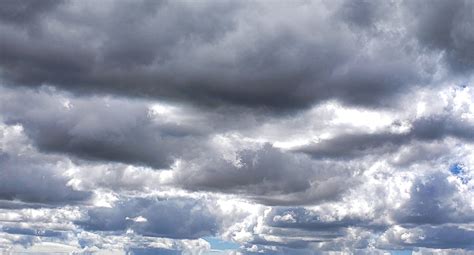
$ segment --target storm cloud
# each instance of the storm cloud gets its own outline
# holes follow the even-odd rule
[[[34,3],[10,3],[4,7],[10,16],[5,15],[9,21],[2,25],[1,56],[2,75],[7,84],[36,86],[50,84],[78,93],[105,93],[183,101],[199,105],[216,105],[227,104],[284,109],[302,108],[329,99],[336,99],[348,104],[363,105],[391,105],[393,98],[418,86],[424,85],[432,80],[438,66],[434,62],[437,54],[426,50],[424,45],[410,40],[412,34],[401,32],[405,25],[403,20],[376,14],[376,7],[365,4],[329,3],[280,3],[213,1],[198,3],[158,1],[132,1],[119,4],[107,1],[99,4],[90,2],[62,4],[58,2],[55,7],[33,8]],[[372,25],[352,26],[363,22],[355,16],[361,12],[370,12],[366,16]],[[393,3],[384,8],[388,11],[405,13],[405,9]],[[459,52],[469,47],[468,38],[460,37]],[[35,22],[25,23],[19,16],[32,16]],[[375,29],[375,25],[384,26],[387,30]]]

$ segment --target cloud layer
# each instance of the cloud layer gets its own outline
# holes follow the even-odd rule
[[[473,82],[474,8],[472,1],[305,1],[293,2],[233,1],[49,1],[7,1],[0,6],[0,250],[8,252],[66,252],[112,254],[316,254],[339,252],[359,254],[382,254],[386,252],[466,254],[474,252],[473,148],[474,130]]]

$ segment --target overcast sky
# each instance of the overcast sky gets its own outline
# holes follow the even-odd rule
[[[112,254],[317,254],[344,252],[359,254],[474,254],[474,0],[406,0],[369,1],[359,0],[281,1],[224,0],[194,1],[123,0],[117,1],[4,0],[0,2],[0,252],[65,252]]]

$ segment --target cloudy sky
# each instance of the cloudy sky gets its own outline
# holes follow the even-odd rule
[[[220,0],[192,1],[124,0],[116,1],[5,0],[0,3],[0,252],[41,252],[117,254],[315,254],[346,252],[358,254],[469,254],[474,252],[474,0],[398,0],[376,1],[353,0],[287,1]]]

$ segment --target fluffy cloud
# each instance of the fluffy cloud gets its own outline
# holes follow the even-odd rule
[[[74,190],[68,183],[68,178],[63,173],[68,166],[68,161],[57,157],[38,154],[33,148],[29,147],[25,138],[22,134],[22,130],[21,126],[11,126],[1,125],[0,128],[0,184],[0,198],[3,200],[17,200],[35,203],[45,203],[45,206],[64,203],[79,202],[85,200],[90,196],[89,192]]]
[[[194,239],[215,234],[218,228],[218,219],[211,212],[206,203],[198,200],[163,200],[139,198],[117,202],[112,208],[95,208],[88,211],[88,219],[83,222],[77,222],[87,230],[102,231],[121,231],[132,230],[139,234],[147,236],[155,236],[180,239]]]
[[[8,252],[57,252],[131,254],[312,254],[341,252],[380,254],[393,250],[417,254],[442,253],[448,254],[473,253],[473,166],[474,113],[472,83],[473,58],[472,1],[326,1],[283,3],[268,3],[257,1],[208,1],[204,2],[144,1],[7,1],[0,8],[0,250]]]

